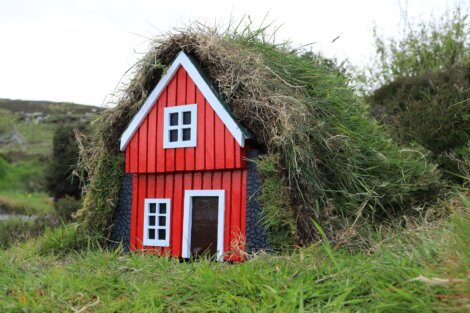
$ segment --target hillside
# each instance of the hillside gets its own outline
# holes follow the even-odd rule
[[[41,230],[36,221],[39,216],[47,220],[46,216],[52,212],[52,201],[44,190],[44,173],[46,164],[52,149],[52,141],[55,130],[70,123],[78,121],[88,124],[94,113],[99,112],[101,108],[70,103],[60,103],[44,101],[32,101],[0,99],[0,165],[3,169],[0,178],[0,246],[5,245],[19,232],[23,236],[34,235],[33,233]]]
[[[57,126],[66,124],[75,121],[89,121],[94,114],[103,109],[98,107],[64,102],[64,103],[45,101],[32,101],[22,100],[0,99],[0,153],[8,157],[9,154],[31,156],[37,157],[37,155],[46,156],[50,153],[52,145],[52,135]]]
[[[101,107],[64,102],[40,101],[27,100],[11,99],[4,99],[0,98],[0,108],[8,110],[12,112],[25,112],[29,113],[38,112],[49,114],[54,112],[58,110],[70,111],[76,114],[84,114],[101,110]]]

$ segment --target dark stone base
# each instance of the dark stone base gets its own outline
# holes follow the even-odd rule
[[[112,244],[116,246],[121,242],[125,251],[129,251],[130,229],[131,216],[132,202],[132,174],[125,174],[121,179],[118,204],[114,216],[114,222],[110,237]]]
[[[247,253],[252,253],[261,250],[270,250],[270,246],[268,241],[266,229],[259,223],[261,208],[261,204],[258,199],[261,192],[261,179],[255,163],[251,161],[247,161],[247,193],[246,222],[246,241]],[[260,154],[259,150],[250,150],[248,153],[248,160],[256,159]]]

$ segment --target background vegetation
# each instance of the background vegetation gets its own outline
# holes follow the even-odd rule
[[[55,227],[59,222],[58,216],[65,220],[70,220],[70,214],[66,215],[56,214],[55,208],[61,211],[62,206],[56,206],[50,196],[54,196],[60,193],[50,186],[54,182],[58,190],[64,188],[75,196],[75,211],[78,207],[80,192],[68,190],[78,189],[76,178],[73,187],[68,187],[71,183],[69,178],[71,166],[76,163],[77,149],[75,141],[70,136],[75,125],[84,124],[98,108],[67,103],[55,103],[49,102],[0,99],[0,247],[7,247],[16,241],[21,240],[41,234],[46,227]],[[65,145],[60,139],[52,140],[64,133],[68,135]],[[69,211],[71,206],[70,200],[65,206]],[[63,159],[54,159],[53,155],[63,157]]]
[[[376,32],[376,62],[366,69],[365,74],[367,85],[376,87],[368,97],[372,115],[388,127],[392,135],[402,142],[409,143],[416,142],[431,151],[433,158],[445,172],[447,177],[461,182],[470,171],[470,28],[467,12],[457,9],[428,23],[410,24],[404,29],[403,37],[396,39],[383,39]]]

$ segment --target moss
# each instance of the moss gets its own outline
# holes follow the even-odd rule
[[[108,153],[100,157],[96,165],[95,172],[88,184],[86,196],[84,200],[83,208],[77,212],[77,217],[82,221],[81,226],[91,239],[94,240],[108,236],[111,230],[113,213],[117,205],[120,185],[120,180],[123,174],[123,160],[122,156]]]
[[[289,199],[289,194],[286,187],[280,167],[280,159],[279,155],[263,155],[254,161],[256,164],[262,178],[261,191],[259,198],[262,204],[261,211],[260,222],[267,230],[269,242],[275,250],[282,250],[293,246],[296,240],[297,234],[294,213],[291,207]]]

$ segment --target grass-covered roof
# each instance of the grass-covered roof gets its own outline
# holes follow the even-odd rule
[[[414,206],[419,206],[434,193],[438,183],[438,176],[434,166],[426,162],[424,154],[416,150],[397,146],[373,120],[369,119],[363,101],[354,94],[347,78],[333,62],[311,53],[303,54],[287,45],[264,41],[266,30],[220,32],[211,28],[197,27],[177,31],[154,39],[148,52],[133,68],[133,78],[120,94],[116,106],[105,111],[94,124],[94,134],[84,142],[81,167],[89,172],[84,205],[80,213],[87,230],[93,234],[106,233],[112,225],[113,211],[116,205],[120,178],[123,172],[123,161],[118,148],[120,135],[145,100],[177,53],[183,51],[195,58],[237,120],[247,127],[266,152],[266,157],[275,160],[275,172],[282,186],[285,199],[277,209],[288,214],[295,226],[295,236],[301,244],[317,239],[313,221],[317,222],[332,238],[359,219],[374,218],[405,213]],[[264,216],[265,224],[274,229],[276,224],[276,215]]]

